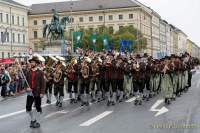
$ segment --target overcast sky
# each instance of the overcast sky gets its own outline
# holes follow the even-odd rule
[[[189,38],[200,46],[200,33],[199,35],[200,29],[200,0],[138,0],[147,6],[151,7],[153,9],[160,14],[162,18],[166,20],[170,23],[176,26],[182,30],[187,34]],[[50,2],[65,1],[63,0],[14,0],[21,3],[25,5],[30,5],[36,3],[45,3]]]

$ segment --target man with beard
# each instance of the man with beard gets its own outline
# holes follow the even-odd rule
[[[27,80],[28,84],[27,93],[26,110],[28,114],[29,114],[31,118],[30,127],[33,128],[39,128],[40,126],[39,119],[41,112],[42,114],[41,102],[45,92],[45,79],[44,74],[38,67],[40,63],[38,57],[34,57],[28,61],[31,63],[31,68],[27,73]],[[37,110],[33,112],[32,110],[32,106],[34,102],[36,109]]]

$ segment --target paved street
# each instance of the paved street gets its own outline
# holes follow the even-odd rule
[[[115,106],[107,107],[104,102],[100,103],[92,104],[89,108],[85,107],[80,107],[80,104],[74,105],[70,105],[67,96],[65,98],[65,102],[62,108],[58,108],[54,105],[56,104],[48,105],[45,104],[45,99],[43,99],[43,113],[41,119],[41,129],[29,129],[29,117],[24,110],[25,106],[26,96],[24,95],[14,98],[6,100],[0,102],[0,133],[87,133],[136,133],[199,133],[200,131],[200,91],[199,86],[200,78],[200,74],[197,70],[197,72],[193,77],[192,86],[188,92],[184,94],[169,106],[164,105],[164,103],[159,104],[159,106],[155,109],[160,109],[165,106],[169,111],[156,117],[155,116],[156,112],[150,111],[151,107],[155,104],[160,97],[159,96],[155,97],[148,102],[146,102],[141,106],[136,107],[133,103],[135,98],[132,98],[126,101]],[[183,128],[184,125],[190,126],[190,129]],[[175,126],[170,128],[168,127],[170,124]]]

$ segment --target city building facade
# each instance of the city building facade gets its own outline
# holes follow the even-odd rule
[[[147,52],[150,56],[152,52],[152,46],[151,33],[152,29],[151,27],[152,23],[151,16],[151,12],[145,9],[138,4],[133,1],[129,0],[123,0],[125,1],[117,0],[106,0],[108,1],[100,0],[82,0],[84,1],[61,2],[41,4],[36,4],[31,6],[31,9],[29,13],[29,38],[31,47],[36,51],[41,50],[40,46],[43,35],[42,33],[44,24],[48,24],[51,23],[52,13],[51,9],[55,8],[60,16],[60,17],[67,16],[72,16],[71,23],[66,26],[67,33],[71,34],[72,31],[77,31],[81,29],[88,29],[92,30],[104,26],[108,27],[113,33],[117,31],[124,26],[132,26],[136,28],[142,32],[144,36],[147,40],[147,49],[143,52]]]
[[[29,48],[28,26],[28,12],[29,8],[16,2],[11,0],[9,1],[5,0],[1,0],[0,3],[0,44],[0,58],[9,58],[15,56],[23,56],[28,54]]]

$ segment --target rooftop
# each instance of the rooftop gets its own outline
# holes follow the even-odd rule
[[[29,8],[33,9],[28,13],[32,15],[40,14],[51,13],[52,11],[52,9],[56,9],[59,12],[64,12],[71,11],[71,6],[73,11],[87,11],[94,10],[107,9],[122,8],[133,7],[137,7],[140,5],[135,2],[131,0],[80,0],[76,1],[72,1],[56,2],[50,3],[34,4]]]

